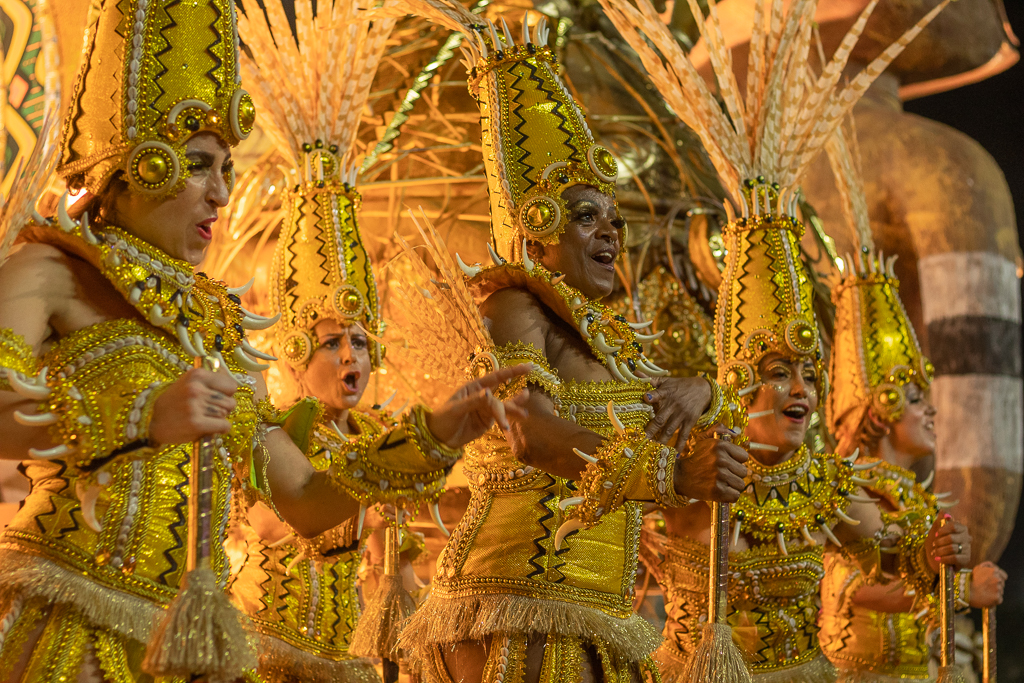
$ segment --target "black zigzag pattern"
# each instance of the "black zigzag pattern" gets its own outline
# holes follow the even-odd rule
[[[185,488],[189,483],[190,456],[186,454],[181,457],[177,464],[177,468],[181,475],[179,482],[173,489],[178,496],[178,501],[173,505],[177,520],[168,527],[174,539],[174,544],[162,552],[170,567],[158,576],[158,581],[168,586],[172,585],[168,579],[178,573],[179,565],[174,555],[186,544],[181,532],[184,528],[187,535],[187,515],[188,497],[185,492]]]

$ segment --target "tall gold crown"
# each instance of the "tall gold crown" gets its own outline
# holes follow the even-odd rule
[[[310,0],[295,1],[296,29],[294,38],[280,0],[265,1],[266,15],[254,0],[242,0],[244,15],[239,18],[239,30],[253,57],[243,56],[242,69],[264,116],[260,123],[291,163],[291,185],[284,193],[285,216],[275,253],[270,286],[271,304],[282,317],[275,329],[276,354],[295,368],[304,368],[317,344],[312,328],[325,318],[360,325],[370,336],[372,367],[379,367],[384,352],[379,340],[382,329],[378,295],[372,265],[361,236],[357,219],[361,199],[355,188],[359,165],[353,157],[359,124],[375,73],[396,20],[382,17],[370,22],[363,13],[374,4],[371,0],[338,0],[320,5],[319,14],[314,18]]]
[[[852,436],[862,422],[861,418],[867,408],[880,419],[891,424],[900,419],[906,406],[905,386],[914,381],[924,392],[931,386],[934,368],[923,353],[898,293],[899,282],[892,271],[896,256],[886,257],[875,251],[858,159],[855,133],[840,129],[826,147],[839,190],[845,217],[852,230],[858,250],[856,256],[847,255],[844,260],[845,275],[831,294],[837,310],[830,364],[834,387],[827,404],[827,420],[830,431],[842,441]]]
[[[61,160],[57,170],[73,190],[82,188],[99,195],[118,171],[123,171],[130,187],[139,192],[162,196],[176,193],[190,174],[185,156],[186,141],[199,132],[212,131],[232,146],[249,136],[255,122],[256,109],[249,95],[240,87],[239,50],[234,0],[201,0],[185,3],[172,3],[155,0],[96,0],[90,14],[81,68],[64,124]]]
[[[488,176],[492,236],[497,253],[511,261],[520,261],[523,239],[538,240],[545,243],[556,243],[570,216],[561,194],[569,187],[579,184],[596,186],[602,193],[614,197],[618,165],[610,151],[596,143],[581,109],[557,74],[559,68],[557,60],[547,43],[548,33],[543,18],[536,26],[531,40],[528,23],[524,18],[522,44],[516,44],[503,20],[501,33],[489,22],[486,34],[476,30],[476,49],[469,75],[469,89],[480,105],[484,158]]]
[[[765,183],[762,177],[744,182],[744,216],[730,222],[723,231],[723,242],[727,252],[725,270],[719,290],[716,312],[716,354],[719,360],[719,379],[740,390],[750,387],[758,377],[757,365],[765,355],[775,352],[787,357],[812,357],[818,367],[819,393],[827,390],[817,325],[813,307],[813,286],[800,257],[800,241],[804,227],[794,216],[797,207],[791,205],[787,213],[779,208],[779,188]]]
[[[950,0],[944,0],[861,72],[841,86],[845,66],[875,4],[868,5],[819,74],[813,72],[809,64],[817,0],[795,3],[786,11],[774,0],[755,0],[745,93],[740,91],[729,50],[713,2],[706,20],[697,22],[718,82],[722,107],[649,0],[600,0],[610,19],[639,56],[658,89],[676,114],[699,135],[728,193],[733,216],[723,233],[728,254],[716,311],[716,338],[720,380],[742,391],[757,381],[757,362],[769,352],[812,357],[819,367],[820,392],[827,387],[811,299],[811,285],[799,257],[798,244],[803,228],[795,216],[798,179],[872,82]],[[704,16],[697,0],[687,0],[692,14],[700,19]]]

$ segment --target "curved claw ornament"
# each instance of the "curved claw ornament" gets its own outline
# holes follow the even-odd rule
[[[65,456],[72,451],[65,443],[52,448],[46,449],[40,449],[30,448],[28,451],[29,455],[34,459],[42,459],[46,460],[55,459]]]
[[[281,319],[281,314],[279,313],[270,318],[266,318],[259,316],[253,316],[250,314],[244,314],[240,324],[245,330],[264,330],[276,324]]]
[[[505,260],[497,254],[490,242],[488,241],[486,245],[488,250],[489,255],[494,265],[501,266],[505,264]]]
[[[641,342],[645,342],[652,341],[659,339],[665,334],[665,330],[661,330],[653,334],[643,334],[637,333],[634,335],[637,341]]]
[[[627,322],[628,326],[635,330],[639,330],[644,329],[650,326],[653,321],[647,321],[635,323],[631,322]]]
[[[608,344],[603,333],[599,332],[594,339],[595,345],[602,354],[611,354],[621,350],[621,346],[612,346]]]
[[[234,295],[240,297],[246,294],[250,290],[253,285],[255,281],[255,277],[252,277],[246,284],[236,288],[227,288],[226,290],[228,294]]]
[[[482,270],[482,267],[476,265],[472,266],[467,265],[462,259],[460,255],[457,252],[455,255],[458,266],[468,278],[472,278],[479,274]]]
[[[357,539],[361,539],[367,508],[365,505],[361,504],[358,512],[357,519],[357,524],[356,535]]]
[[[45,368],[44,371],[30,380],[20,373],[9,370],[7,372],[7,379],[13,390],[17,393],[27,398],[39,400],[47,398],[51,392],[45,385]]]
[[[527,247],[527,241],[524,237],[522,248],[522,256],[523,264],[527,272],[531,272],[535,268],[535,264],[530,258],[528,254]]]
[[[302,560],[306,559],[306,555],[304,551],[300,551],[288,564],[285,569],[285,574],[290,574],[293,568]]]
[[[567,507],[584,503],[584,498],[578,496],[562,499],[558,504],[559,509],[564,511]]]
[[[15,421],[24,426],[46,426],[56,423],[59,419],[57,415],[49,412],[45,413],[27,414],[17,410],[13,414]]]
[[[921,487],[924,489],[928,489],[931,485],[934,479],[935,473],[933,469],[932,471],[924,481],[920,483]]]
[[[856,526],[860,524],[860,520],[855,519],[851,517],[841,510],[837,509],[836,508],[835,513],[838,518],[844,522],[849,525]]]
[[[89,528],[98,533],[102,532],[103,528],[102,524],[96,515],[95,508],[97,500],[102,488],[100,485],[96,484],[89,485],[86,489],[81,482],[76,486],[76,494],[79,500],[81,510],[83,519]]]
[[[267,361],[277,361],[278,359],[274,356],[260,351],[252,346],[244,339],[241,339],[240,344],[245,353],[246,353],[250,356]]]
[[[613,401],[610,399],[606,407],[607,415],[617,434],[621,436],[625,433],[625,428],[623,424],[616,414]]]
[[[446,538],[450,537],[450,533],[444,524],[439,511],[438,502],[431,502],[428,507],[430,512],[431,518],[434,523]]]
[[[67,212],[67,203],[69,196],[66,191],[60,198],[57,206],[58,224],[61,230],[66,233],[73,232],[77,225],[70,217]]]
[[[825,524],[821,524],[819,527],[823,533],[832,543],[838,547],[842,547],[842,543],[838,539],[833,533],[831,529]]]
[[[257,363],[249,358],[243,351],[241,347],[235,347],[232,354],[235,361],[245,369],[249,371],[258,373],[269,369],[269,365]]]
[[[573,449],[574,453],[583,459],[588,463],[592,464],[596,464],[599,462],[597,458],[584,452],[579,449],[574,447]]]
[[[569,519],[559,526],[554,539],[554,547],[556,551],[561,549],[562,544],[566,536],[573,532],[583,528],[586,526],[581,520],[575,519]]]

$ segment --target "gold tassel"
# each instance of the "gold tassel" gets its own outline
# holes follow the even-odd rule
[[[187,574],[176,597],[168,607],[165,617],[155,631],[143,663],[143,670],[155,676],[179,676],[187,679],[199,672],[211,683],[228,683],[242,677],[246,670],[256,669],[257,660],[248,642],[238,611],[218,583],[207,559],[203,558],[199,566]]]
[[[390,527],[386,530],[385,551],[385,571],[378,589],[368,603],[353,633],[349,648],[351,654],[363,657],[379,657],[396,661],[399,655],[398,638],[402,625],[416,611],[416,603],[404,586],[402,578],[398,570],[398,559],[399,545],[397,540],[398,530]]]
[[[148,645],[142,669],[156,677],[180,676],[189,679],[198,676],[212,683],[231,683],[257,666],[257,656],[242,624],[242,614],[231,602],[226,592],[219,585],[210,565],[211,545],[222,540],[214,538],[210,520],[213,503],[213,485],[214,453],[217,447],[217,438],[207,437],[194,442],[189,485],[188,552],[186,564],[188,571]],[[218,359],[208,356],[196,359],[196,364],[214,373],[221,369]]]
[[[727,605],[728,562],[729,542],[729,504],[712,503],[712,520],[709,577],[709,618],[702,631],[701,641],[687,663],[685,681],[714,681],[718,683],[751,683],[751,676],[742,653],[733,641],[731,628],[726,621]]]

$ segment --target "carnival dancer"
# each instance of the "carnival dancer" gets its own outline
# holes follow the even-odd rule
[[[305,537],[314,537],[358,513],[360,502],[334,483],[338,477],[319,472],[277,425],[282,420],[267,400],[259,360],[267,358],[246,342],[246,330],[267,328],[274,320],[252,315],[240,306],[237,293],[193,270],[203,257],[219,209],[226,205],[233,177],[229,148],[250,133],[256,116],[252,100],[240,86],[234,2],[214,0],[184,4],[104,0],[92,9],[81,71],[64,127],[60,175],[80,197],[70,213],[63,198],[52,221],[39,219],[20,233],[24,243],[0,269],[0,392],[4,458],[23,460],[33,490],[0,539],[0,592],[4,617],[0,629],[0,676],[14,681],[149,680],[139,669],[155,620],[179,591],[186,563],[191,442],[214,435],[211,569],[223,588],[229,570],[221,542],[234,496],[270,498],[287,521]],[[485,390],[446,410],[451,420],[413,411],[397,429],[428,458],[439,442],[454,449],[516,404],[498,405]],[[223,371],[192,369],[197,357],[214,357]],[[517,374],[512,370],[481,380],[486,386]],[[382,489],[392,472],[380,472]]]
[[[355,410],[384,354],[380,339],[384,329],[373,269],[358,226],[355,142],[375,72],[395,23],[394,18],[371,22],[358,15],[374,3],[346,0],[321,5],[316,18],[309,0],[295,2],[296,30],[294,38],[280,0],[264,2],[266,13],[255,2],[243,2],[238,29],[251,54],[242,58],[243,77],[262,113],[261,124],[292,164],[285,214],[269,282],[272,309],[283,316],[272,332],[280,373],[290,395],[317,399],[301,402],[290,410],[284,426],[313,423],[300,445],[316,470],[331,472],[333,483],[364,505],[399,502],[404,509],[425,502],[435,507],[447,474],[461,452],[438,441],[421,451],[383,408],[372,412]],[[332,681],[379,681],[370,661],[353,656],[348,650],[360,613],[356,582],[362,552],[363,511],[328,532],[306,541],[262,503],[249,510],[248,519],[253,533],[246,560],[230,589],[261,636],[260,673],[271,680]],[[416,407],[406,422],[430,439],[424,407]],[[444,407],[432,419],[444,419]]]
[[[894,258],[875,252],[857,159],[855,136],[837,134],[826,148],[858,253],[844,257],[845,273],[832,295],[836,306],[836,322],[830,363],[833,386],[827,402],[828,427],[838,440],[838,451],[843,457],[855,455],[859,463],[878,463],[864,475],[867,494],[880,500],[883,522],[893,530],[893,551],[903,565],[919,561],[905,549],[939,517],[952,520],[944,511],[955,504],[929,491],[930,478],[918,483],[912,467],[935,451],[935,410],[927,397],[934,369],[923,353],[901,302],[893,269]],[[821,641],[823,651],[838,669],[840,681],[887,682],[909,680],[929,681],[930,635],[938,626],[937,586],[919,573],[905,570],[901,574],[926,579],[908,582],[882,572],[880,567],[863,567],[846,552],[830,552],[826,557],[826,575],[822,585]],[[996,606],[1001,602],[1006,573],[991,562],[958,571],[955,584],[957,608]],[[970,561],[970,544],[957,549],[962,564]]]
[[[731,545],[727,570],[727,623],[755,681],[830,682],[836,673],[817,645],[817,602],[825,545],[855,544],[868,559],[880,555],[875,533],[882,528],[879,510],[861,490],[864,466],[831,454],[811,453],[804,441],[811,416],[828,388],[810,281],[799,256],[803,226],[796,216],[797,180],[860,94],[940,6],[845,87],[836,87],[850,50],[865,23],[865,14],[818,77],[807,66],[816,1],[799,2],[785,14],[778,3],[756,2],[745,97],[741,95],[715,12],[700,23],[727,110],[723,111],[648,0],[601,0],[611,20],[637,52],[665,100],[701,138],[729,194],[733,215],[722,233],[727,255],[716,311],[716,345],[719,380],[742,396],[749,420],[742,440],[752,455],[744,491],[731,509]],[[666,641],[657,654],[666,681],[687,681],[698,659],[695,655],[709,613],[708,543],[716,532],[706,505],[666,511],[666,538],[650,538],[645,558],[662,583],[667,599]],[[913,564],[912,571],[934,580],[938,558],[948,563],[965,561],[957,547],[968,540],[963,528],[936,523],[930,533],[915,536],[907,551],[917,558],[925,551],[929,562]],[[696,2],[689,3],[695,16],[703,17]]]
[[[416,339],[434,336],[438,343],[422,348],[434,375],[460,376],[470,364],[480,371],[527,362],[534,370],[518,384],[531,386],[528,418],[516,422],[509,438],[493,431],[467,457],[465,469],[472,493],[468,508],[440,557],[430,595],[403,631],[402,641],[433,681],[541,680],[546,681],[640,680],[643,675],[656,676],[649,656],[659,642],[656,632],[632,610],[642,500],[678,506],[692,499],[734,498],[745,474],[743,450],[723,442],[705,440],[684,458],[664,443],[680,432],[684,442],[693,424],[712,425],[724,407],[716,383],[697,378],[645,381],[665,374],[646,359],[641,346],[648,338],[600,302],[610,293],[625,227],[613,199],[618,167],[611,153],[596,143],[576,102],[561,82],[544,23],[523,27],[523,40],[517,44],[508,28],[485,24],[453,2],[401,2],[399,10],[421,13],[467,36],[471,92],[480,105],[491,206],[493,267],[452,263],[441,240],[425,226],[431,258],[441,269],[440,279],[409,249],[420,281],[406,289]]]

